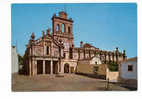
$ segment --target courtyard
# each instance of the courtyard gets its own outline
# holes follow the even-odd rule
[[[23,91],[102,91],[107,90],[112,91],[110,90],[119,91],[128,91],[128,89],[118,86],[120,85],[114,84],[109,84],[109,88],[107,89],[106,90],[107,82],[104,80],[100,79],[90,78],[85,76],[73,74],[64,74],[64,75],[59,77],[55,75],[39,75],[30,77],[30,76],[19,75],[17,74],[13,74],[12,77],[12,91],[18,92]]]

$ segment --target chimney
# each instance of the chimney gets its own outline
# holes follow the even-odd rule
[[[83,45],[83,41],[80,42],[80,46],[82,49]]]

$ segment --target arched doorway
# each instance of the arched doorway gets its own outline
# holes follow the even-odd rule
[[[69,73],[69,65],[70,64],[66,63],[64,65],[64,73]]]

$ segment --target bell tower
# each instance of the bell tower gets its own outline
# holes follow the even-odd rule
[[[59,16],[56,16],[56,14],[53,15],[52,20],[52,28],[53,34],[52,34],[54,38],[55,39],[59,41],[62,41],[63,45],[64,43],[65,49],[65,50],[69,50],[70,47],[73,47],[74,43],[73,45],[73,38],[74,40],[73,35],[73,31],[72,26],[73,28],[73,22],[72,18],[68,19],[67,17],[67,13],[63,11],[61,11],[60,13],[59,11]]]

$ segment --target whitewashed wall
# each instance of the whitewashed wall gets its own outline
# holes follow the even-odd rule
[[[12,70],[12,73],[17,73],[18,71],[18,55],[16,51],[16,46],[15,48],[11,47],[11,56],[12,60],[11,58],[12,62],[11,61],[12,65],[12,69],[11,67]]]
[[[97,56],[93,58],[90,62],[90,64],[95,64],[97,61],[97,64],[102,64],[100,59],[101,58]]]
[[[137,79],[137,61],[129,61],[127,62],[123,62],[121,63],[120,74],[123,79]],[[128,71],[128,65],[133,65],[133,71]]]
[[[107,69],[106,75],[106,79],[109,79],[109,82],[118,82],[119,72],[113,72],[109,71],[108,67]]]

